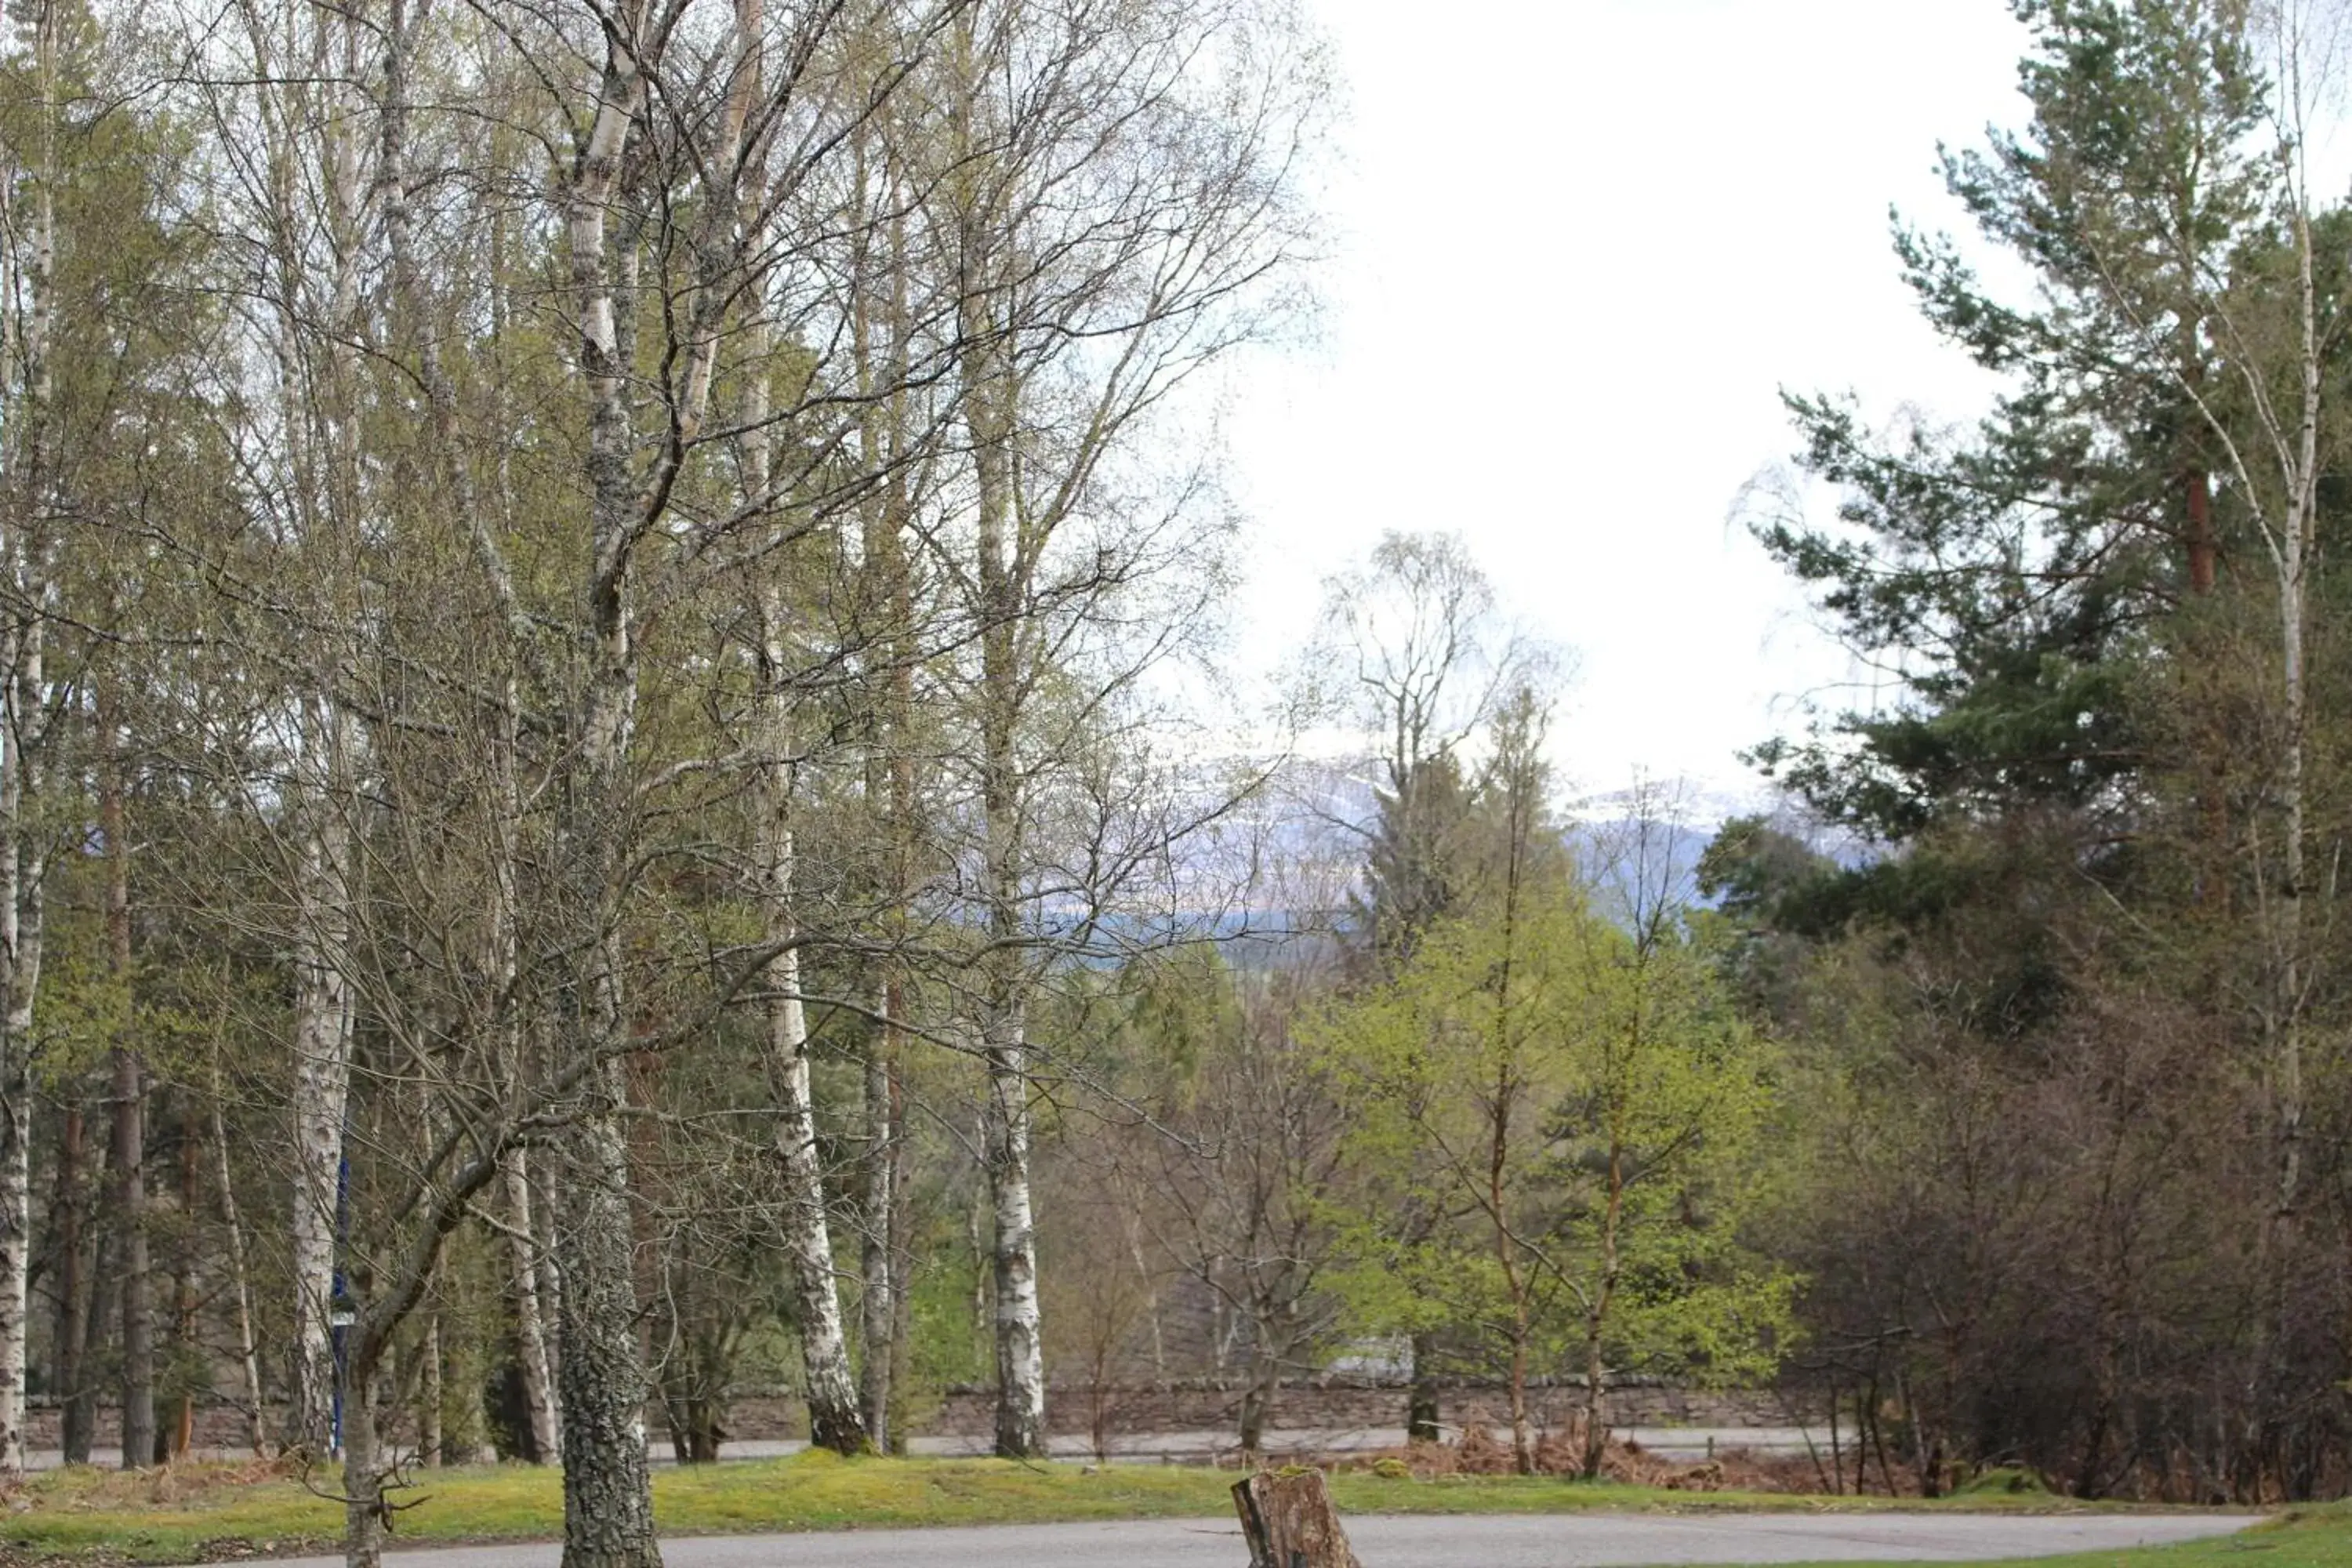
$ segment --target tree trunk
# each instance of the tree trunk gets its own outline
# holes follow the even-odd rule
[[[562,1568],[657,1568],[660,1559],[652,1520],[643,1405],[646,1387],[637,1332],[626,1149],[616,1109],[621,1097],[619,1063],[610,1062],[598,1074],[604,1104],[583,1116],[571,1131],[568,1200],[557,1235],[565,1279],[560,1322],[565,1540]]]
[[[755,783],[755,867],[765,940],[772,951],[765,971],[766,1068],[778,1116],[776,1137],[782,1171],[783,1237],[800,1332],[812,1444],[850,1456],[869,1447],[842,1313],[814,1115],[795,913],[795,853],[791,823],[793,724],[789,626],[793,611],[774,574],[761,591],[758,660],[761,700]],[[744,335],[754,369],[747,378],[740,461],[744,508],[754,511],[772,506],[769,453],[771,408],[766,325],[761,321]],[[740,100],[756,82],[754,41],[761,28],[761,0],[737,0],[737,31],[743,45],[729,110],[736,128],[727,140],[740,136]]]
[[[2184,478],[2187,516],[2187,553],[2189,583],[2192,595],[2202,597],[2210,594],[2218,584],[2218,544],[2212,515],[2212,487],[2210,474],[2200,466],[2191,469]]]
[[[565,1136],[565,1186],[554,1251],[562,1277],[559,1331],[565,1522],[564,1568],[654,1568],[661,1560],[653,1528],[643,1410],[646,1386],[638,1332],[621,1061],[627,1028],[618,932],[621,870],[635,817],[625,778],[637,698],[631,554],[640,520],[626,384],[632,370],[616,300],[630,299],[613,274],[633,265],[635,242],[608,246],[608,210],[619,187],[630,132],[648,89],[637,51],[649,47],[647,5],[635,0],[605,16],[605,58],[562,211],[571,277],[577,299],[578,366],[587,397],[590,531],[582,645],[587,665],[559,813],[557,853],[572,957],[562,998],[557,1067],[581,1076],[583,1104]]]
[[[1516,1317],[1512,1342],[1508,1396],[1512,1427],[1515,1470],[1521,1475],[1533,1475],[1536,1469],[1533,1435],[1527,1393],[1528,1326],[1526,1320],[1524,1300],[1514,1301]]]
[[[358,18],[345,12],[339,34],[342,82],[327,94],[334,111],[324,137],[326,220],[334,262],[325,333],[323,378],[303,416],[324,423],[320,439],[325,466],[303,546],[318,563],[328,610],[341,621],[319,648],[301,716],[293,952],[295,956],[293,1126],[295,1167],[290,1221],[293,1307],[286,1445],[322,1458],[334,1447],[338,1371],[332,1329],[345,1180],[344,1149],[355,1000],[349,972],[355,893],[352,835],[357,795],[352,720],[335,693],[338,664],[350,653],[360,613],[352,594],[364,489],[360,429],[363,293],[361,273],[366,192],[363,180]],[[319,333],[320,323],[301,322],[293,330],[303,337]]]
[[[894,1393],[907,1359],[901,1339],[905,1172],[901,1064],[908,999],[900,946],[907,939],[913,873],[914,765],[912,755],[913,668],[919,656],[903,536],[909,508],[902,458],[907,438],[908,258],[903,217],[897,216],[886,143],[879,172],[866,137],[855,140],[859,211],[881,222],[888,298],[861,288],[856,296],[852,338],[857,389],[865,402],[859,424],[861,468],[881,478],[865,509],[865,569],[884,615],[887,668],[877,699],[865,770],[868,798],[880,804],[882,929],[892,948],[880,960],[879,1025],[868,1037],[864,1066],[861,1258],[861,1408],[869,1441],[877,1451],[889,1452],[905,1436],[893,1430]]]
[[[800,1330],[812,1444],[847,1455],[865,1451],[867,1443],[844,1332],[814,1125],[798,952],[792,942],[789,916],[779,917],[790,895],[793,852],[778,775],[787,771],[782,763],[767,767],[761,793],[763,898],[771,915],[768,940],[783,945],[768,964],[767,1068],[777,1113],[777,1151],[782,1172],[782,1243],[792,1274],[795,1311]]]
[[[142,1468],[152,1461],[156,1436],[152,1330],[144,1193],[145,1076],[138,1053],[120,1047],[113,1053],[113,1152],[116,1218],[122,1236],[120,1267],[121,1324],[121,1465],[126,1469]]]
[[[2290,485],[2276,561],[2283,680],[2280,783],[2282,866],[2272,914],[2273,994],[2267,1000],[2276,1134],[2276,1198],[2270,1235],[2270,1361],[2276,1365],[2297,1357],[2295,1317],[2302,1307],[2296,1282],[2303,1243],[2301,1219],[2305,1099],[2303,1016],[2314,978],[2312,955],[2305,953],[2307,675],[2306,667],[2307,569],[2313,554],[2318,502],[2322,347],[2316,295],[2315,244],[2307,202],[2296,213],[2301,322],[2301,404],[2293,457],[2286,466]]]
[[[996,1370],[995,1452],[1002,1458],[1034,1458],[1045,1452],[1044,1378],[1030,1164],[1031,1133],[1025,1004],[1029,984],[1023,950],[1025,852],[1024,771],[1017,751],[1030,674],[1017,632],[1027,609],[1034,563],[1024,546],[1014,489],[1013,438],[1019,395],[1014,367],[1006,362],[999,313],[1006,289],[995,263],[1002,237],[990,226],[997,216],[973,205],[960,214],[961,265],[968,277],[960,303],[961,400],[974,482],[976,607],[980,616],[979,763],[988,937],[995,948],[984,963],[980,1023],[988,1084],[983,1153],[993,1216],[991,1255]],[[956,144],[977,161],[988,157],[970,119],[971,99],[957,100]],[[968,19],[957,48],[969,67],[972,42]]]
[[[181,1232],[173,1271],[173,1342],[174,1360],[187,1366],[209,1365],[209,1355],[198,1334],[196,1279],[199,1237],[194,1221],[200,1209],[201,1141],[187,1094],[173,1096],[181,1110],[178,1118]],[[159,1446],[159,1457],[175,1462],[187,1458],[194,1444],[195,1387],[188,1374],[174,1377],[179,1387],[171,1425]]]
[[[992,1039],[986,1053],[990,1096],[986,1153],[994,1221],[992,1243],[994,1333],[998,1380],[994,1452],[1001,1458],[1042,1458],[1046,1450],[1045,1394],[1030,1173],[1031,1124],[1023,1017],[1016,1003],[992,1020]]]
[[[550,1376],[549,1411],[555,1420],[555,1438],[546,1451],[549,1463],[561,1463],[561,1325],[563,1291],[561,1258],[554,1242],[562,1209],[560,1191],[535,1164],[528,1168],[538,1260],[537,1281],[542,1326],[542,1342]]]
[[[1408,1442],[1439,1442],[1442,1436],[1438,1385],[1434,1374],[1432,1340],[1428,1334],[1416,1333],[1408,1340],[1411,1363],[1406,1428]]]
[[[112,1168],[115,1214],[122,1238],[120,1266],[121,1298],[121,1463],[124,1468],[141,1468],[152,1462],[155,1440],[153,1331],[144,1183],[146,1084],[142,1061],[130,1039],[121,1039],[112,1050]],[[132,984],[132,952],[128,879],[129,858],[121,769],[112,716],[102,712],[100,722],[104,753],[100,812],[107,858],[106,925],[111,979],[127,994]]]
[[[1322,1471],[1310,1469],[1296,1475],[1256,1474],[1234,1485],[1233,1492],[1253,1568],[1360,1568],[1334,1507]]]
[[[515,1148],[505,1157],[503,1180],[509,1212],[510,1282],[515,1297],[518,1350],[534,1454],[538,1463],[560,1463],[560,1428],[543,1317],[530,1183],[524,1149]]]
[[[610,664],[586,706],[584,777],[572,787],[593,804],[584,813],[575,805],[559,829],[574,915],[585,921],[562,1002],[561,1058],[582,1076],[581,1103],[564,1134],[564,1203],[556,1225],[554,1250],[562,1273],[559,1382],[565,1509],[564,1568],[652,1568],[660,1562],[652,1521],[643,1407],[646,1386],[638,1328],[628,1151],[621,1118],[625,1088],[620,1049],[626,1034],[616,922],[614,846],[620,833],[619,749],[625,743],[627,686],[614,682]]]
[[[285,1445],[323,1458],[332,1447],[336,1373],[331,1328],[337,1266],[339,1203],[350,1070],[352,1003],[343,962],[350,927],[342,881],[349,866],[346,837],[331,805],[315,804],[321,816],[307,843],[298,897],[301,923],[297,938],[293,1105],[295,1173],[290,1220],[294,1306]]]
[[[904,996],[895,975],[882,987],[882,1011],[886,1021],[868,1042],[864,1069],[863,1228],[861,1237],[861,1337],[864,1352],[859,1387],[860,1405],[868,1442],[878,1452],[891,1452],[891,1397],[897,1363],[896,1241],[899,1170],[898,1021]]]
[[[380,1568],[386,1516],[383,1489],[384,1470],[374,1393],[374,1368],[354,1366],[343,1413],[344,1459],[343,1488],[346,1512],[345,1552],[347,1568]]]
[[[21,819],[25,805],[22,752],[11,743],[4,762],[0,828],[8,837],[0,858],[0,964],[5,965],[5,1038],[0,1038],[0,1474],[20,1474],[25,1465],[25,1428],[30,1301],[31,1202],[31,1047],[40,938],[37,856]]]
[[[1274,1408],[1279,1380],[1280,1363],[1270,1352],[1270,1348],[1261,1342],[1257,1348],[1256,1363],[1242,1402],[1238,1436],[1245,1465],[1255,1463],[1263,1452],[1264,1435]]]
[[[89,1379],[88,1353],[90,1269],[88,1205],[82,1169],[88,1138],[85,1113],[78,1102],[65,1110],[58,1155],[56,1205],[59,1258],[56,1354],[63,1458],[68,1465],[89,1464],[94,1437],[97,1391]]]
[[[236,1205],[222,1105],[222,1092],[218,1061],[218,1038],[213,1042],[210,1090],[211,1116],[223,1220],[227,1237],[239,1358],[247,1405],[250,1441],[257,1457],[265,1457],[269,1450],[244,1235]]]
[[[39,153],[32,191],[29,258],[23,283],[26,306],[16,346],[24,376],[20,406],[8,409],[11,517],[4,542],[15,600],[0,682],[5,682],[5,722],[0,725],[0,1475],[24,1469],[31,1239],[30,1107],[33,1026],[42,959],[47,828],[33,821],[40,790],[35,762],[47,724],[45,657],[49,594],[46,513],[49,512],[52,379],[49,350],[55,325],[58,5],[37,7],[34,39],[39,98]]]
[[[440,1313],[428,1315],[418,1346],[419,1368],[417,1401],[417,1462],[428,1468],[439,1468],[445,1464],[443,1421],[444,1396]]]

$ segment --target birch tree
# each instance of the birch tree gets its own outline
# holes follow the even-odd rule
[[[984,1161],[992,1194],[998,1454],[1020,1458],[1044,1452],[1044,1394],[1031,1173],[1033,1052],[1026,1020],[1054,899],[1094,900],[1055,878],[1048,798],[1085,765],[1070,717],[1100,713],[1166,653],[1188,614],[1171,604],[1151,621],[1160,633],[1122,644],[1120,606],[1190,571],[1189,588],[1208,586],[1212,533],[1195,528],[1200,470],[1145,478],[1137,442],[1181,387],[1277,321],[1299,242],[1291,176],[1309,120],[1310,65],[1286,15],[1247,5],[1045,7],[1013,0],[961,11],[929,92],[941,106],[947,162],[926,201],[926,222],[961,289],[953,357],[968,463],[953,557],[940,560],[977,644],[963,677],[971,749],[964,761],[979,826],[971,853],[982,944],[967,1004],[989,1083]],[[1081,696],[1061,708],[1046,695],[1061,680]]]
[[[41,795],[40,762],[49,727],[46,669],[56,433],[50,351],[57,326],[58,21],[52,5],[35,15],[33,86],[38,110],[26,144],[10,147],[10,205],[11,235],[27,235],[8,254],[7,415],[8,521],[4,541],[10,598],[0,650],[0,695],[5,700],[5,731],[0,731],[0,1472],[23,1469],[31,1230],[29,1149],[33,1025],[43,953],[45,850],[37,814]]]

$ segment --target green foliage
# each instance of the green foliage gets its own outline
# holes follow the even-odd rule
[[[1440,1331],[1490,1348],[1525,1316],[1530,1350],[1548,1366],[1597,1331],[1612,1366],[1732,1380],[1768,1373],[1789,1314],[1790,1281],[1739,1246],[1744,1182],[1772,1100],[1768,1050],[1736,1016],[1703,952],[1678,928],[1639,938],[1601,918],[1574,886],[1557,881],[1534,892],[1510,919],[1492,912],[1438,925],[1392,981],[1338,1005],[1315,1031],[1348,1107],[1350,1154],[1367,1190],[1347,1218],[1351,1267],[1339,1281],[1360,1327],[1392,1332]]]
[[[1898,228],[1897,254],[1927,318],[1948,341],[2011,383],[1976,430],[1868,430],[1850,399],[1790,397],[1806,469],[1839,489],[1841,527],[1827,531],[1797,515],[1762,519],[1757,535],[1795,577],[1813,586],[1849,644],[1896,676],[1900,700],[1839,717],[1804,743],[1767,742],[1755,757],[1824,815],[1887,842],[1915,840],[1937,820],[2055,805],[2090,816],[2087,834],[2108,831],[2154,742],[2142,662],[2157,651],[2150,625],[2189,589],[2197,566],[2182,545],[2201,525],[2224,553],[2248,525],[2243,498],[2210,492],[2206,475],[2227,467],[2211,417],[2231,418],[2234,369],[2219,362],[2199,300],[2212,280],[2244,267],[2264,232],[2267,168],[2252,142],[2265,91],[2242,43],[2242,8],[2200,0],[2018,0],[2036,43],[2021,73],[2032,120],[2022,136],[1995,132],[1987,150],[1946,154],[1945,180],[1987,239],[2026,262],[2041,289],[2033,306],[2014,307],[1990,295],[1952,242]]]

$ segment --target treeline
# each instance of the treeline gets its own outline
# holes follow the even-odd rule
[[[1900,227],[1899,258],[1928,321],[2005,387],[1974,426],[1872,428],[1849,400],[1793,398],[1807,473],[1841,502],[1832,524],[1794,507],[1759,517],[1758,532],[1883,684],[1884,700],[1759,753],[1803,810],[1790,821],[1736,823],[1710,849],[1706,879],[1743,932],[1737,971],[1748,1011],[1784,1039],[1809,1117],[1792,1203],[1766,1244],[1805,1279],[1798,1363],[1889,1413],[1890,1448],[1930,1478],[1953,1461],[2030,1463],[2081,1493],[2246,1500],[2340,1493],[2352,1479],[2352,1228],[2345,1037],[2352,991],[2341,891],[2347,815],[2346,500],[2347,207],[2315,184],[2311,148],[2339,105],[2340,32],[2325,8],[2183,0],[2018,0],[2033,45],[2020,71],[2027,123],[1943,161],[1948,186],[1980,230],[1977,249]],[[1989,252],[2017,288],[1989,286],[1968,258]]]

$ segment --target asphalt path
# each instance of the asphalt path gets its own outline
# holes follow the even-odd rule
[[[2252,1521],[2244,1516],[2097,1514],[2032,1516],[1935,1513],[1351,1517],[1344,1521],[1358,1554],[1370,1568],[1605,1568],[1609,1565],[1969,1561],[2112,1551],[2233,1532]],[[1202,1520],[680,1538],[663,1543],[667,1568],[1244,1568],[1247,1552],[1232,1521]],[[541,1545],[421,1550],[399,1554],[400,1568],[559,1568],[560,1547]],[[341,1557],[291,1559],[280,1568],[340,1568]]]

